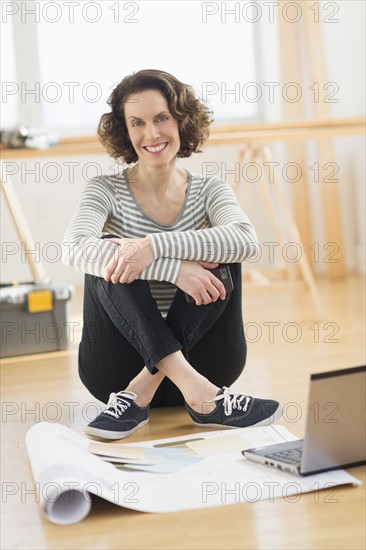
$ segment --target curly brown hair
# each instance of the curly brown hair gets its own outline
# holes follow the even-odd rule
[[[98,134],[101,142],[113,158],[122,158],[128,164],[138,161],[138,157],[129,137],[124,111],[125,104],[131,95],[148,90],[158,90],[164,95],[167,101],[171,115],[177,120],[178,124],[181,144],[177,156],[181,158],[188,157],[194,152],[201,152],[199,148],[209,136],[209,127],[212,122],[211,112],[200,100],[196,95],[192,87],[177,80],[173,75],[160,70],[146,69],[127,76],[121,81],[113,91],[107,103],[113,111],[102,115],[98,127]]]

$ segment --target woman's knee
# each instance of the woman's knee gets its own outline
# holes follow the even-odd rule
[[[151,290],[147,280],[136,280],[129,284],[127,284],[107,282],[104,278],[88,274],[85,274],[84,285],[84,302],[86,303],[98,301],[102,303],[104,308],[106,304],[106,300],[116,304],[118,303],[123,304],[139,302],[147,303],[152,300]]]

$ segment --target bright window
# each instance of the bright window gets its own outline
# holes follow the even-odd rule
[[[36,25],[37,30],[39,73],[39,94],[42,107],[43,126],[58,130],[64,135],[95,130],[101,114],[109,110],[106,102],[114,86],[126,75],[144,68],[154,68],[168,71],[184,82],[193,85],[198,94],[213,109],[215,121],[240,121],[259,118],[259,103],[250,98],[256,89],[251,90],[244,88],[248,83],[256,81],[255,25],[228,14],[224,21],[220,13],[213,14],[211,9],[220,3],[188,1],[86,2],[17,2],[33,7],[34,13],[19,10],[13,17],[24,17],[23,31],[27,25]],[[28,82],[29,89],[37,84]],[[226,2],[234,7],[238,2]]]

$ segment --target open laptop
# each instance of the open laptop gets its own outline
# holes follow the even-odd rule
[[[366,411],[365,404],[366,382],[366,366],[356,367],[311,375],[309,406],[307,412],[306,429],[304,439],[262,447],[243,450],[242,454],[248,459],[298,475],[303,476],[343,467],[348,467],[360,465],[366,463]]]

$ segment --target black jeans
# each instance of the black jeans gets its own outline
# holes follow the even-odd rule
[[[222,300],[199,306],[186,302],[183,292],[178,287],[165,320],[160,313],[147,281],[137,280],[129,284],[114,284],[96,276],[85,275],[82,338],[79,347],[79,373],[81,380],[94,397],[106,403],[110,393],[123,390],[145,365],[151,373],[157,372],[156,363],[167,355],[180,350],[195,369],[219,387],[232,385],[244,368],[246,359],[246,344],[243,326],[241,300],[242,294],[241,263],[229,264],[235,289]],[[164,378],[151,403],[151,407],[181,405],[185,402],[180,391],[168,378]]]

